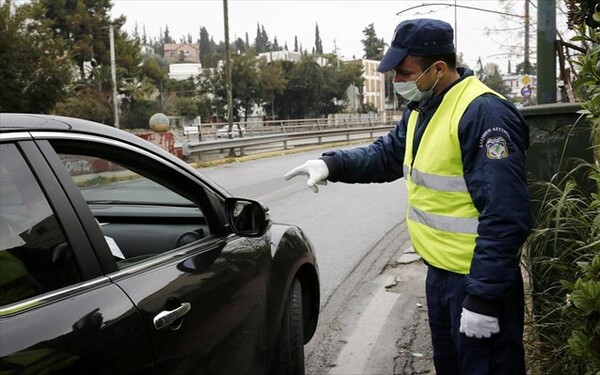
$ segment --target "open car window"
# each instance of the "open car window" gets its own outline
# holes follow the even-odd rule
[[[207,237],[210,233],[208,222],[198,197],[199,189],[186,188],[183,177],[174,175],[172,171],[164,174],[157,162],[147,158],[143,155],[94,143],[82,145],[66,141],[54,141],[52,144],[60,159],[76,185],[101,229],[105,240],[119,268],[125,268],[190,244]]]

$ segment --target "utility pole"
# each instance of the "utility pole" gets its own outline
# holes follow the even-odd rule
[[[113,100],[114,120],[114,124],[116,128],[120,128],[119,121],[117,90],[116,71],[115,57],[114,32],[113,27],[114,29],[114,24],[111,24],[109,28],[110,47],[111,67],[112,84],[113,88],[112,92]]]
[[[225,63],[227,91],[228,113],[228,130],[229,138],[232,139],[233,137],[233,107],[232,84],[232,71],[230,57],[229,32],[228,7],[228,0],[223,0],[224,20],[225,46]],[[229,152],[229,157],[236,157],[235,152],[232,147]]]
[[[529,49],[529,41],[530,23],[529,0],[525,0],[525,33],[524,38],[525,36],[524,43],[524,73],[527,74],[532,73],[530,72]]]
[[[224,20],[225,44],[225,64],[226,82],[227,88],[228,122],[229,127],[230,139],[232,137],[233,115],[232,82],[232,74],[230,58],[229,32],[228,9],[228,0],[223,0]]]
[[[556,54],[555,50],[556,32],[556,0],[538,0],[537,55],[537,75],[538,79],[537,104],[552,103],[556,103]]]

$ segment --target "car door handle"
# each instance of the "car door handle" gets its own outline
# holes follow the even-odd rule
[[[191,307],[191,303],[183,302],[180,306],[173,310],[167,311],[163,311],[156,315],[153,320],[154,325],[157,330],[160,330],[166,327],[172,325],[176,321],[181,318],[190,311]],[[179,327],[173,328],[178,330]]]

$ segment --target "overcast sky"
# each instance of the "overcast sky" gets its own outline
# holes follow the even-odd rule
[[[388,0],[269,0],[265,1],[239,0],[229,0],[229,36],[231,41],[238,37],[244,39],[247,32],[251,44],[256,36],[257,24],[263,25],[271,41],[276,36],[280,47],[287,43],[289,49],[293,51],[295,35],[304,49],[311,51],[314,46],[316,24],[318,24],[324,52],[333,52],[337,46],[339,55],[346,59],[359,58],[364,54],[361,39],[365,38],[362,31],[372,22],[378,37],[389,43],[397,24],[405,19],[429,17],[444,20],[457,28],[457,52],[462,53],[467,64],[474,67],[479,56],[484,62],[494,62],[500,65],[501,71],[507,73],[506,45],[523,46],[524,37],[513,29],[523,30],[524,26],[523,18],[502,16],[497,14],[464,8],[471,7],[505,12],[499,0],[441,0],[436,1]],[[171,36],[176,40],[190,33],[195,41],[198,37],[200,28],[204,26],[217,43],[224,40],[223,0],[113,0],[112,16],[126,15],[127,21],[124,28],[131,33],[137,24],[140,34],[144,26],[148,37],[158,37],[161,29],[168,25]],[[524,0],[510,0],[515,4],[511,13],[524,14]],[[433,6],[423,6],[395,15],[402,10],[424,4],[444,3],[449,5]],[[513,67],[524,59],[520,57],[510,57]],[[532,29],[530,46],[535,47],[535,29]],[[532,48],[531,60],[535,62],[535,49]],[[530,12],[535,16],[536,10],[532,5]]]

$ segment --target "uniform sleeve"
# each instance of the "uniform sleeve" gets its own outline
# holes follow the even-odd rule
[[[473,311],[488,315],[497,315],[498,305],[515,278],[520,277],[519,266],[519,251],[530,231],[531,211],[526,175],[525,156],[529,141],[529,131],[526,123],[514,106],[492,95],[485,95],[478,98],[469,106],[461,121],[459,132],[466,184],[479,214],[478,236],[469,275],[467,274],[465,307]]]
[[[321,158],[327,164],[329,171],[328,180],[332,182],[359,183],[371,183],[390,182],[403,177],[403,162],[405,149],[406,131],[406,123],[410,111],[407,110],[395,126],[387,135],[380,137],[374,142],[367,146],[344,150],[337,150],[324,153]]]

